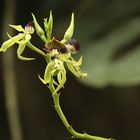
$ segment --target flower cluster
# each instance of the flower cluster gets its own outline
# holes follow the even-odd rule
[[[70,24],[64,35],[63,39],[60,41],[53,37],[52,38],[53,20],[52,12],[50,12],[50,15],[48,19],[44,19],[44,29],[41,27],[36,19],[36,18],[32,13],[33,21],[28,23],[24,28],[20,25],[11,25],[9,26],[13,28],[19,32],[16,36],[12,37],[8,34],[9,40],[5,41],[2,45],[0,49],[0,52],[4,52],[13,45],[18,44],[17,55],[19,59],[24,60],[32,60],[36,59],[34,58],[23,57],[22,54],[26,46],[42,55],[45,59],[47,63],[43,78],[39,75],[39,79],[44,83],[42,84],[48,84],[54,87],[56,93],[57,92],[64,86],[64,85],[66,81],[66,71],[65,64],[69,70],[76,76],[79,78],[83,78],[87,76],[87,74],[86,73],[82,73],[80,69],[80,65],[82,64],[82,55],[78,61],[75,61],[72,55],[80,51],[80,44],[74,39],[72,39],[73,34],[74,30],[74,14],[72,13]],[[44,42],[44,46],[41,50],[36,47],[30,42],[31,38],[31,35],[36,32],[40,39]]]

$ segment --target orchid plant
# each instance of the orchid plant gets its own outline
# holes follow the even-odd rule
[[[4,52],[8,49],[16,44],[17,46],[18,44],[17,54],[18,58],[26,61],[35,60],[35,58],[33,58],[22,56],[23,52],[25,49],[27,47],[36,52],[42,56],[43,56],[46,62],[46,66],[43,77],[39,75],[38,76],[41,82],[46,85],[50,90],[53,98],[54,104],[55,109],[67,130],[71,133],[72,137],[72,138],[90,140],[111,140],[111,139],[99,137],[97,136],[93,136],[86,133],[82,133],[76,132],[73,128],[68,122],[61,108],[59,99],[60,95],[60,89],[64,88],[65,83],[67,79],[67,73],[66,66],[76,77],[80,78],[84,78],[87,77],[87,73],[85,73],[81,72],[80,66],[82,63],[82,57],[83,59],[82,55],[78,61],[76,61],[73,57],[73,55],[80,51],[80,44],[74,39],[72,39],[73,34],[74,30],[74,13],[72,13],[70,24],[64,35],[63,39],[59,41],[54,37],[52,36],[53,22],[53,18],[51,10],[50,13],[49,18],[44,19],[44,29],[40,26],[34,14],[32,14],[33,20],[33,21],[28,23],[24,28],[20,25],[8,25],[18,31],[19,33],[13,37],[7,33],[9,39],[3,43],[0,49],[0,52]],[[42,50],[38,48],[31,43],[32,34],[33,34],[36,33],[44,43],[44,48],[43,46]]]

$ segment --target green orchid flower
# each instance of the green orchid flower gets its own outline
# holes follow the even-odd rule
[[[49,56],[50,56],[51,60],[46,67],[43,78],[40,77],[40,75],[39,75],[39,79],[41,80],[43,84],[50,84],[51,81],[53,81],[53,84],[58,86],[57,87],[56,90],[52,93],[54,93],[61,89],[64,85],[66,81],[66,72],[65,63],[67,67],[75,76],[76,76],[79,78],[83,78],[87,77],[87,75],[86,73],[82,73],[80,69],[80,65],[82,64],[82,55],[78,61],[75,61],[72,55],[80,51],[80,45],[75,39],[71,39],[73,35],[74,29],[74,14],[72,14],[71,21],[69,26],[67,30],[64,35],[63,39],[61,41],[57,40],[54,36],[50,41],[52,30],[53,22],[52,18],[52,14],[50,11],[50,17],[48,23],[46,19],[44,22],[44,27],[45,27],[48,39],[45,44],[45,46],[43,49],[45,53]]]
[[[16,44],[18,44],[17,55],[19,59],[24,60],[33,60],[36,58],[31,58],[23,57],[22,54],[25,49],[25,48],[27,44],[31,39],[31,34],[35,33],[34,32],[33,22],[29,22],[31,23],[28,23],[25,27],[24,29],[21,25],[8,25],[13,28],[19,32],[21,32],[16,35],[17,36],[11,37],[8,33],[8,36],[10,39],[4,42],[1,47],[0,50],[0,52],[4,52],[9,48]]]
[[[60,118],[67,130],[71,133],[72,137],[73,138],[77,139],[94,140],[114,140],[90,135],[84,132],[85,133],[80,133],[74,130],[67,120],[61,108],[60,103],[59,96],[60,98],[60,89],[64,88],[65,83],[67,79],[66,71],[67,69],[78,78],[83,78],[87,77],[87,73],[85,73],[81,72],[80,66],[82,65],[82,61],[83,57],[81,56],[77,62],[72,56],[80,51],[80,45],[76,40],[72,38],[74,31],[74,13],[72,13],[71,18],[71,20],[69,26],[64,34],[63,40],[59,40],[52,36],[53,24],[53,20],[52,11],[50,11],[49,19],[45,18],[44,21],[44,29],[40,26],[34,14],[32,14],[33,20],[33,21],[27,24],[24,29],[21,25],[8,25],[13,28],[19,32],[18,34],[12,37],[8,34],[9,39],[3,43],[0,49],[0,52],[4,52],[11,47],[16,44],[18,45],[17,54],[18,58],[22,60],[33,60],[36,58],[31,58],[23,57],[22,54],[25,49],[26,46],[32,50],[43,56],[44,59],[46,63],[46,68],[43,77],[43,79],[39,74],[38,77],[43,84],[48,86],[51,92],[54,103],[54,107]],[[31,38],[31,36],[34,32],[35,31],[36,33],[44,43],[42,50],[35,46],[30,42]]]

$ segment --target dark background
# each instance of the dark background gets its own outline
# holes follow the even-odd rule
[[[140,0],[76,0],[66,1],[62,0],[58,1],[38,0],[40,1],[28,0],[16,0],[14,24],[21,24],[23,27],[27,23],[32,20],[31,13],[35,14],[40,24],[42,24],[43,18],[48,17],[50,9],[53,11],[54,21],[54,28],[53,33],[56,38],[61,39],[69,23],[70,17],[73,11],[75,14],[75,32],[74,37],[81,43],[81,51],[79,55],[84,54],[85,58],[83,64],[83,69],[89,73],[89,79],[86,79],[85,82],[81,82],[75,78],[72,74],[68,73],[67,82],[61,96],[61,104],[65,114],[72,125],[77,131],[90,133],[91,134],[106,137],[112,137],[121,140],[136,140],[140,139],[140,87],[139,60],[140,53],[136,50],[140,48],[140,19]],[[41,57],[29,50],[26,50],[24,54],[28,56],[36,56],[36,61],[31,62],[21,61],[16,58],[16,47],[14,47],[14,72],[16,76],[16,84],[18,96],[18,107],[20,115],[20,119],[23,136],[23,140],[60,140],[70,139],[70,135],[66,130],[61,122],[54,109],[50,92],[38,79],[38,73],[43,73],[45,66],[44,60]],[[6,53],[0,55],[0,140],[11,140],[10,129],[8,121],[7,112],[5,105],[6,103],[4,88],[3,76],[4,72],[2,58]],[[5,5],[8,4],[10,8],[10,0],[7,4],[4,0],[1,0],[0,5],[0,21],[1,44],[4,41],[2,35],[7,33],[3,33],[3,23],[5,12]],[[114,73],[114,71],[106,73],[102,76],[100,70],[106,71],[102,67],[94,73],[94,69],[98,68],[98,64],[104,65],[111,61],[113,65],[112,67],[119,73]],[[111,58],[104,63],[104,56],[110,49],[114,47],[117,41],[119,49],[114,51]],[[136,58],[129,65],[127,56],[132,53],[133,53]],[[100,43],[99,50],[89,50],[95,47],[89,48],[92,43],[96,45]],[[38,37],[38,41],[35,37],[33,40],[39,46],[43,45]],[[108,49],[101,47],[112,43],[111,47]],[[123,64],[115,68],[114,66],[119,61]],[[109,34],[112,38],[105,42]],[[125,39],[125,43],[121,43],[120,39]],[[132,24],[131,29],[128,25],[134,22],[137,24]],[[126,72],[129,75],[122,77]],[[97,55],[98,59],[92,58]],[[119,32],[120,36],[115,35]],[[120,70],[124,67],[123,72]],[[125,38],[128,34],[129,38]],[[92,52],[89,56],[88,52]],[[116,79],[123,77],[117,81]],[[111,66],[108,64],[107,68]],[[138,72],[134,73],[136,69]],[[105,80],[106,77],[110,79]],[[130,75],[133,78],[129,78]]]

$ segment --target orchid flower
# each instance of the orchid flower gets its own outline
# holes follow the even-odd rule
[[[8,33],[8,37],[11,39],[9,39],[3,43],[0,49],[0,52],[4,52],[9,48],[16,44],[18,44],[17,55],[19,59],[24,60],[33,60],[36,58],[31,58],[23,57],[22,54],[25,49],[25,48],[27,44],[31,39],[31,34],[35,33],[34,32],[33,22],[29,22],[31,23],[28,23],[25,27],[24,29],[21,25],[8,25],[13,28],[19,32],[21,32],[16,35],[17,36],[11,37]]]

